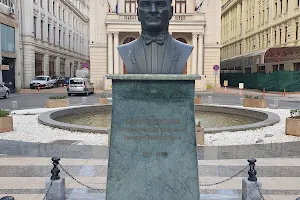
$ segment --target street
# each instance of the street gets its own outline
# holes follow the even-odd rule
[[[12,101],[18,101],[18,109],[40,108],[44,108],[46,104],[46,100],[51,96],[56,95],[67,95],[62,93],[53,94],[46,94],[36,93],[32,94],[11,94],[9,99],[0,99],[0,109],[12,109]],[[223,105],[240,105],[240,99],[241,97],[237,94],[222,94],[202,93],[202,98],[204,103],[208,103],[208,96],[212,96],[213,103]],[[279,104],[279,108],[286,109],[300,109],[300,100],[298,101],[294,97],[292,102],[288,97],[274,96],[266,96],[267,104],[273,104],[275,98],[280,100]],[[81,105],[83,95],[77,95],[75,96],[69,97],[70,105]],[[97,104],[100,94],[96,93],[87,97],[87,104]],[[107,95],[111,98],[111,93]]]

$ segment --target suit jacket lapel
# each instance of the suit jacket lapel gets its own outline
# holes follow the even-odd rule
[[[134,50],[135,60],[136,60],[138,69],[141,74],[147,74],[147,72],[146,59],[144,50],[142,37],[139,37],[137,41],[137,43]]]
[[[178,52],[177,52],[175,43],[173,38],[172,37],[171,35],[168,39],[168,43],[166,47],[164,58],[163,69],[162,68],[162,73],[165,74],[169,73],[171,70],[173,61],[175,57]],[[169,49],[171,50],[168,50]]]

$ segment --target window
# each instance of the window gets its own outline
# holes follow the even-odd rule
[[[267,21],[269,21],[269,8],[267,8]]]
[[[266,11],[262,10],[262,23],[266,22],[265,21],[265,12]]]
[[[66,48],[65,47],[65,30],[63,33],[62,43],[62,47]]]
[[[266,43],[267,43],[266,47],[268,47],[269,41],[269,34],[267,32],[266,37]]]
[[[125,0],[125,13],[135,13],[136,11],[136,0]]]
[[[278,16],[277,15],[277,2],[275,2],[275,16],[274,17]]]
[[[44,37],[42,36],[44,35],[43,32],[43,27],[44,23],[43,25],[44,21],[42,19],[41,21],[41,39],[42,41]]]
[[[61,7],[59,5],[58,16],[59,14],[59,19],[61,19]]]
[[[281,29],[279,29],[279,44],[281,44],[281,38],[282,34]]]
[[[298,31],[299,27],[298,26],[298,22],[296,22],[296,29],[295,27],[296,31],[295,36],[296,36],[296,40],[298,40]]]
[[[54,25],[53,30],[53,42],[55,46],[56,40],[56,27]]]
[[[58,42],[60,47],[61,41],[61,30],[59,30],[59,41]]]
[[[280,13],[281,15],[283,10],[282,7],[282,0],[280,0]]]
[[[47,0],[47,6],[49,13],[50,11],[50,0]]]
[[[186,13],[186,0],[175,0],[175,13]]]
[[[288,0],[285,1],[287,1],[286,4],[286,14],[288,11],[288,2],[289,4]]]
[[[53,0],[53,8],[52,6],[53,10],[53,15],[55,16],[56,15],[55,10],[55,2]]]
[[[240,42],[239,47],[239,51],[241,55],[242,53],[242,46]]]
[[[276,45],[276,29],[274,32],[274,45]]]
[[[285,44],[287,41],[287,25],[285,28]]]
[[[43,7],[43,0],[40,0],[40,6]]]
[[[48,31],[47,29],[48,33],[48,43],[50,43],[50,24],[48,24]]]
[[[63,22],[65,22],[65,10],[63,8]]]
[[[69,33],[69,49],[71,49],[71,35]]]
[[[37,34],[36,36],[37,30],[36,32],[37,28],[36,25],[37,17],[34,17],[34,21],[33,19],[34,27],[33,25],[34,31],[33,30],[34,34],[34,38],[36,38]]]

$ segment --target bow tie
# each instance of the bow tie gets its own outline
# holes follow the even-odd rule
[[[145,35],[143,38],[145,42],[146,45],[148,45],[152,43],[152,42],[156,42],[157,44],[162,45],[164,44],[164,37],[163,35],[159,35],[155,37],[150,37],[152,36]]]

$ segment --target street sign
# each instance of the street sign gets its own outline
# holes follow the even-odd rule
[[[213,74],[216,78],[219,74],[219,72],[218,71],[214,71]]]
[[[88,63],[84,62],[83,64],[82,62],[82,68],[88,68],[88,66],[89,68]]]
[[[219,65],[214,65],[213,68],[214,71],[219,71],[220,68]]]

